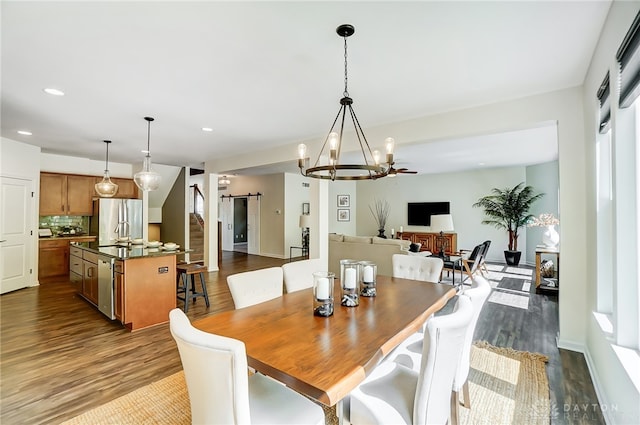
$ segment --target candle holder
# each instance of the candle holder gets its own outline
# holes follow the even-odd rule
[[[359,293],[358,289],[359,283],[359,274],[360,266],[359,262],[352,260],[341,260],[340,265],[341,285],[342,291],[341,306],[354,307],[359,305]]]
[[[377,268],[376,264],[370,261],[360,261],[360,274],[361,290],[360,295],[366,297],[374,297],[377,295],[376,286]]]
[[[313,289],[314,301],[313,310],[315,316],[328,317],[334,314],[334,298],[333,296],[334,282],[335,275],[331,272],[321,271],[313,273]]]

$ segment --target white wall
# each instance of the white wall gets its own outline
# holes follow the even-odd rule
[[[305,187],[302,183],[308,183],[307,179],[300,174],[284,173],[284,231],[285,235],[283,248],[285,256],[289,256],[291,246],[302,247],[302,230],[299,226],[300,215],[302,214],[302,203],[310,203],[310,187]],[[297,250],[291,254],[295,256],[301,254],[301,250]]]
[[[48,172],[87,175],[98,176],[102,176],[104,172],[105,162],[88,159],[87,158],[41,153],[39,158],[41,171]],[[130,179],[133,177],[132,166],[131,164],[118,163],[109,161],[109,172],[111,177],[117,177]]]
[[[552,162],[526,167],[526,182],[533,187],[539,192],[546,193],[543,197],[534,203],[531,209],[531,214],[537,217],[542,213],[551,213],[557,218],[561,219],[558,208],[559,201],[558,162],[554,161]],[[545,227],[538,227],[523,228],[527,236],[526,252],[527,251],[528,264],[535,265],[535,246],[541,244],[543,234]],[[548,257],[555,262],[555,255]],[[557,230],[561,227],[557,224],[556,228]],[[526,248],[522,246],[523,251]]]
[[[334,181],[329,184],[328,189],[329,192],[327,216],[328,214],[328,223],[329,233],[334,233],[350,235],[357,235],[357,224],[356,205],[358,205],[357,188],[357,183],[354,181]],[[350,207],[340,207],[340,209],[350,209],[350,221],[338,221],[337,212],[338,209],[337,200],[338,195],[349,195],[350,199]]]
[[[597,256],[595,247],[598,243],[596,236],[596,154],[595,149],[598,124],[598,105],[595,93],[608,70],[611,74],[611,80],[615,82],[618,68],[615,59],[615,54],[640,7],[640,3],[636,2],[614,1],[612,5],[589,68],[582,91],[584,99],[584,137],[581,146],[575,147],[586,152],[586,168],[585,185],[587,189],[587,221],[584,228],[587,238],[585,243],[588,248],[584,254],[585,280],[581,288],[586,297],[586,310],[576,314],[576,320],[584,321],[586,328],[586,344],[585,355],[601,403],[610,408],[604,413],[608,423],[640,423],[640,386],[638,382],[638,368],[640,352],[616,346],[610,335],[602,329],[591,313],[597,309],[596,296]],[[618,135],[615,126],[617,110],[615,105],[617,88],[614,82],[612,93],[612,120],[614,127],[612,144],[615,146]],[[621,359],[624,352],[630,353],[627,363],[635,366],[636,370],[626,370]],[[561,200],[561,212],[564,218],[569,217],[567,208]],[[632,294],[617,294],[623,297],[635,296]],[[564,251],[568,248],[561,239]],[[636,384],[629,377],[635,375]],[[615,248],[612,254],[616,258]],[[561,225],[565,226],[566,218]],[[561,199],[565,195],[562,190]]]
[[[33,231],[33,235],[30,240],[28,265],[34,272],[30,275],[29,286],[34,286],[38,284],[37,278],[38,262],[38,245],[39,201],[40,181],[39,177],[40,171],[40,148],[5,138],[0,138],[0,176],[20,179],[30,181],[32,190],[36,195],[32,198],[31,207],[31,216],[28,220]],[[0,269],[0,277],[3,273]]]

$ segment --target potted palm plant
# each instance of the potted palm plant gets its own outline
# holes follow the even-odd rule
[[[521,257],[521,253],[518,249],[517,245],[520,228],[527,225],[534,216],[528,212],[533,203],[542,197],[545,193],[535,193],[533,187],[526,185],[522,182],[512,188],[493,188],[490,195],[487,195],[479,199],[473,206],[483,208],[486,217],[481,223],[494,226],[499,229],[506,229],[509,237],[508,250],[504,250],[505,260],[507,264],[517,266]]]

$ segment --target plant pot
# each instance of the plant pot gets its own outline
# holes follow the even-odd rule
[[[519,251],[515,251],[505,250],[504,253],[505,260],[507,264],[507,265],[514,266],[518,266],[521,258],[521,254],[523,254]]]

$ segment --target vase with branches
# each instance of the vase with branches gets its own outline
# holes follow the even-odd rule
[[[378,237],[387,239],[385,235],[384,235],[386,223],[389,215],[390,209],[390,204],[386,201],[375,199],[373,207],[369,205],[370,210],[378,227]]]

